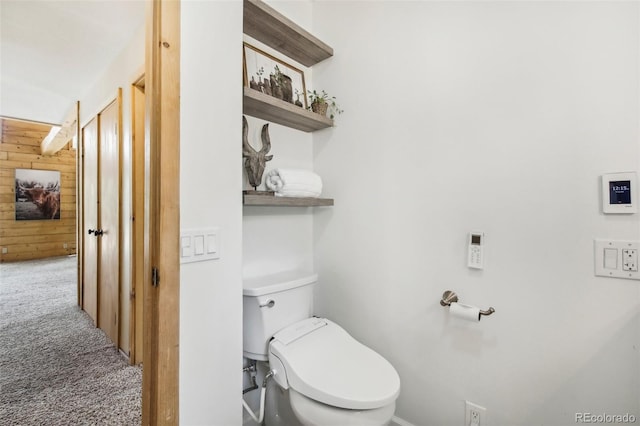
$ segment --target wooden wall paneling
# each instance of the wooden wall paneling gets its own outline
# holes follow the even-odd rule
[[[76,189],[76,150],[63,150],[51,156],[42,156],[39,151],[39,143],[49,132],[52,125],[5,118],[0,118],[0,228],[0,262],[32,259],[73,254],[76,252]],[[60,220],[15,221],[15,168],[52,170],[61,171],[61,189]],[[44,247],[43,236],[49,237]]]

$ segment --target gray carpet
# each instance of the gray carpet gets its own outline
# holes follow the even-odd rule
[[[87,314],[76,305],[76,257],[64,257],[50,259],[0,264],[0,425],[139,425],[141,421],[141,385],[142,373],[139,367],[130,366],[102,331],[96,328]]]

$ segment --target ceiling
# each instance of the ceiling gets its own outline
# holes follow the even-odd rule
[[[127,45],[136,32],[144,25],[145,5],[144,0],[73,0],[69,1],[47,0],[1,0],[0,5],[0,116],[58,124],[62,123],[75,104],[95,83],[107,67]]]

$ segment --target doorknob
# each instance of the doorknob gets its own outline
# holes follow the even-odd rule
[[[94,230],[94,233],[96,237],[99,236],[103,235],[104,233],[105,232],[101,229],[96,229],[98,230]]]
[[[92,229],[89,229],[88,232],[89,236],[90,235],[96,231]]]

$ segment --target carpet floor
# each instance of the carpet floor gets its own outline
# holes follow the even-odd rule
[[[130,365],[101,330],[95,327],[89,316],[76,305],[76,257],[62,257],[49,259],[0,264],[0,425],[139,425],[141,421],[141,390],[142,372],[140,367]]]

